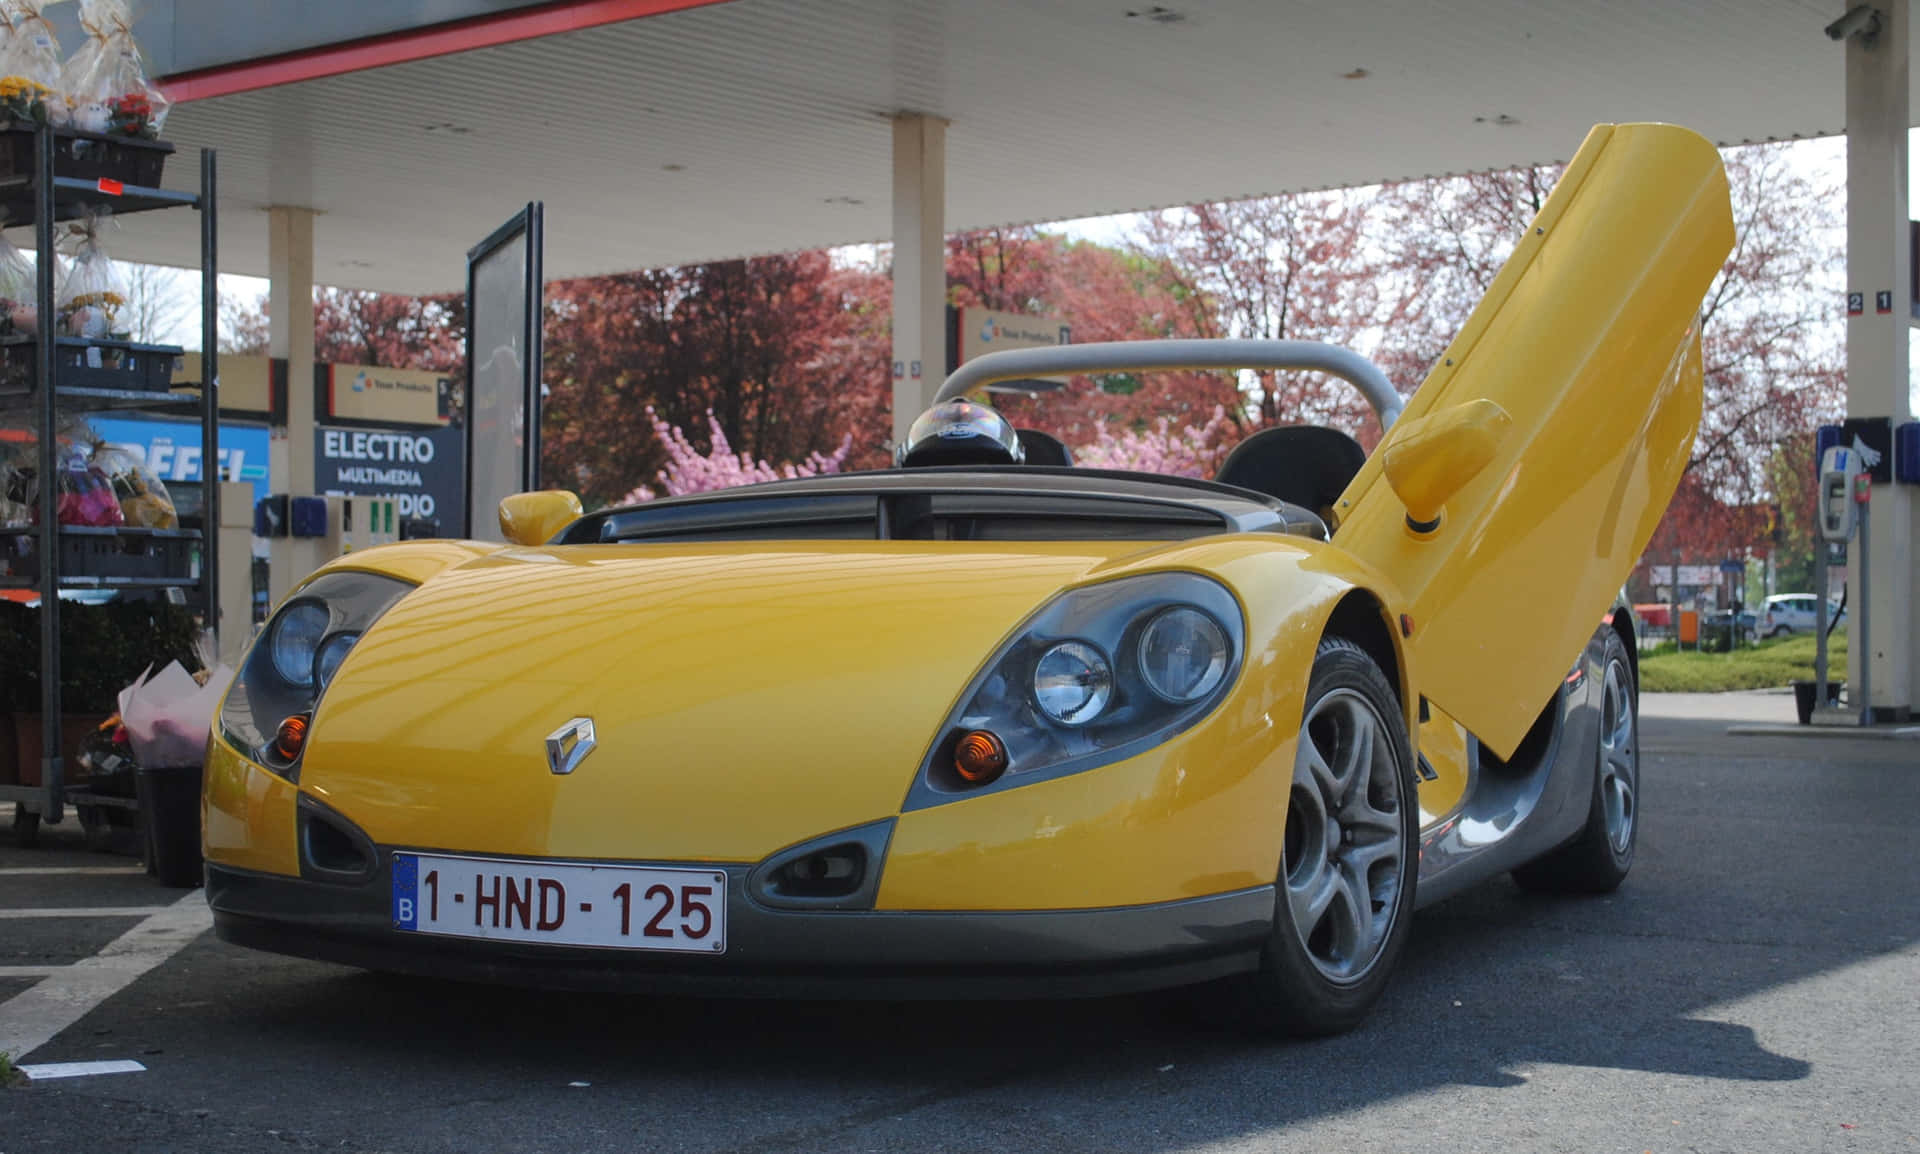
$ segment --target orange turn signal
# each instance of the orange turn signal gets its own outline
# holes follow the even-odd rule
[[[283,720],[279,725],[273,745],[273,750],[285,763],[290,763],[298,759],[307,737],[309,723],[306,715],[292,715]]]
[[[994,781],[1008,766],[1008,755],[1003,742],[990,731],[976,730],[962,735],[954,748],[953,761],[955,771],[967,784],[982,785]]]

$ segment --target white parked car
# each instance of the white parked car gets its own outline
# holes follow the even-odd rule
[[[1759,616],[1757,630],[1761,636],[1776,637],[1799,632],[1813,632],[1816,627],[1816,602],[1813,594],[1784,594],[1768,597]],[[1837,618],[1844,620],[1844,610],[1830,601],[1828,611],[1830,622]]]

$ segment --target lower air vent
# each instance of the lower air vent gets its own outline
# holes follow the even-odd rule
[[[810,840],[776,853],[754,869],[748,879],[748,891],[755,901],[776,908],[807,909],[872,909],[886,849],[894,825],[891,819]]]
[[[371,880],[376,871],[378,857],[370,839],[340,814],[303,794],[296,808],[302,876],[310,879],[346,883],[358,883]]]
[[[856,843],[822,849],[785,863],[769,879],[769,887],[779,895],[800,898],[844,898],[859,890],[867,871],[866,848]]]

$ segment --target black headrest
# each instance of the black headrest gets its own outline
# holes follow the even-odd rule
[[[1021,428],[1015,431],[1024,451],[1026,465],[1069,467],[1073,463],[1070,450],[1057,438],[1040,430]]]
[[[1366,452],[1352,437],[1338,430],[1317,426],[1279,426],[1258,431],[1236,445],[1220,468],[1215,480],[1270,495],[1317,512],[1330,508],[1365,462]]]

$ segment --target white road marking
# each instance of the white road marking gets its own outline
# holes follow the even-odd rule
[[[26,909],[0,909],[0,920],[16,920],[40,918],[136,917],[147,918],[161,913],[172,907],[160,906],[143,906],[139,907],[97,907]]]
[[[97,1061],[24,1065],[17,1068],[31,1080],[37,1081],[120,1073],[143,1072],[147,1068],[135,1060],[104,1060]]]
[[[13,978],[40,978],[48,976],[64,966],[0,966],[0,979]]]
[[[0,868],[0,880],[16,876],[84,875],[135,875],[145,873],[144,868],[137,866],[93,866],[89,867],[14,867]]]
[[[0,1005],[0,1051],[17,1060],[36,1050],[108,998],[181,950],[213,924],[203,892],[195,890],[149,916],[91,957],[64,967]]]

